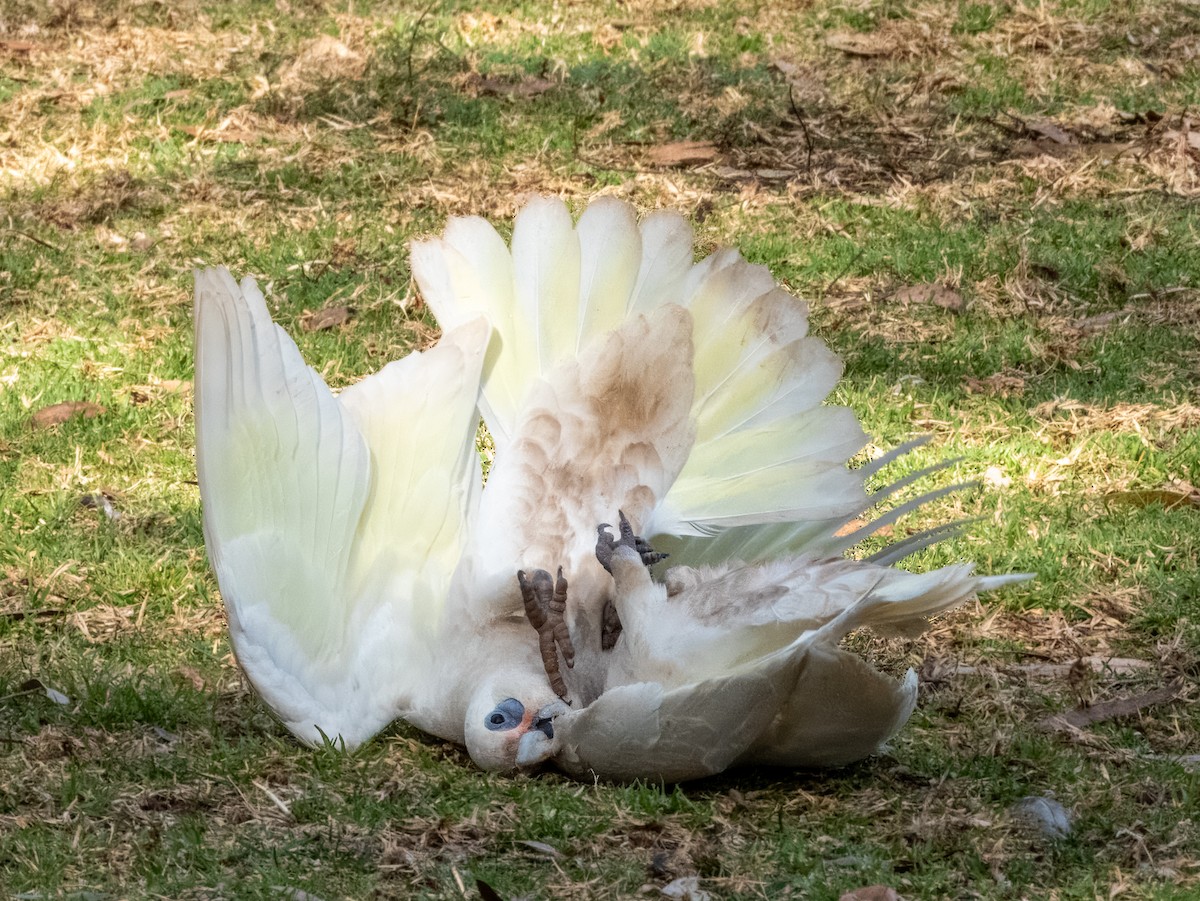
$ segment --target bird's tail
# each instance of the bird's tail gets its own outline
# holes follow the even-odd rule
[[[868,505],[862,472],[849,470],[845,463],[867,440],[852,410],[823,403],[842,373],[841,360],[808,332],[807,306],[779,288],[765,267],[752,265],[733,250],[721,250],[694,264],[691,228],[679,214],[659,211],[638,223],[632,206],[612,198],[596,199],[575,223],[561,200],[540,197],[527,204],[517,216],[510,249],[488,223],[478,218],[452,219],[443,237],[413,245],[413,276],[445,328],[483,312],[495,329],[485,362],[481,408],[500,454],[513,437],[514,426],[534,382],[638,314],[675,304],[691,316],[694,390],[691,412],[697,434],[685,465],[641,530],[647,535],[706,537],[733,529],[760,529],[753,542],[766,545],[779,532],[792,545],[796,528],[843,521]]]

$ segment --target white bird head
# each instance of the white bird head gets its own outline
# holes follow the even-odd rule
[[[535,766],[552,757],[558,748],[554,730],[554,719],[571,709],[550,690],[543,674],[540,685],[527,679],[491,679],[475,693],[467,712],[464,732],[467,749],[473,761],[486,771],[506,771]]]

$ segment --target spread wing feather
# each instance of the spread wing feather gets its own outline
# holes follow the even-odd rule
[[[426,630],[437,620],[475,494],[474,407],[488,327],[480,320],[449,333],[436,349],[401,360],[335,398],[316,372],[305,365],[294,342],[272,322],[260,291],[249,278],[239,286],[224,268],[196,272],[196,405],[197,459],[207,549],[226,605],[234,651],[253,685],[293,733],[310,744],[340,737],[348,747],[364,742],[405,710],[428,702]]]

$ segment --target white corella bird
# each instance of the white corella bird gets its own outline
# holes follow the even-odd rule
[[[397,361],[334,396],[271,318],[256,284],[215,268],[196,275],[196,389],[197,455],[207,548],[227,609],[233,648],[252,685],[288,728],[303,741],[359,745],[397,718],[466,747],[476,764],[494,771],[552,763],[575,776],[682,781],[744,763],[801,766],[841,765],[871,754],[906,722],[916,701],[916,675],[892,680],[838,644],[854,628],[915,635],[929,617],[1020,576],[978,577],[964,564],[915,575],[892,564],[957,530],[954,524],[924,532],[862,561],[843,557],[847,548],[928,498],[919,498],[849,535],[844,527],[901,484],[868,495],[864,482],[904,448],[863,468],[847,468],[867,439],[851,410],[823,403],[842,373],[839,359],[808,331],[806,307],[730,249],[694,263],[692,232],[681,216],[660,211],[638,222],[631,206],[608,197],[595,200],[575,223],[561,200],[533,199],[517,216],[510,246],[481,218],[452,219],[442,237],[412,246],[413,276],[445,331],[437,347]],[[495,456],[485,487],[475,441],[480,412],[494,440]]]

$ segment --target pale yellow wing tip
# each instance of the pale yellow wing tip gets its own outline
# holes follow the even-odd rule
[[[1028,582],[1037,578],[1037,573],[1016,573],[1009,574],[979,577],[977,588],[977,592],[992,591],[1010,585]]]

